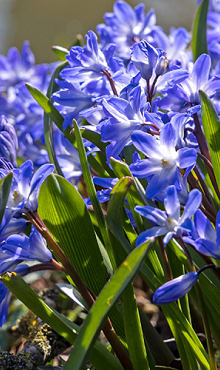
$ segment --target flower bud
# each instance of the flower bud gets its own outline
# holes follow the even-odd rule
[[[153,297],[153,302],[156,304],[168,304],[173,302],[179,299],[187,293],[189,292],[192,287],[196,282],[198,279],[198,273],[196,272],[190,272],[188,273],[180,276],[170,281],[169,281],[157,289]]]
[[[163,75],[166,71],[167,73],[169,62],[166,57],[165,55],[161,55],[159,59],[156,66],[155,71],[156,75],[158,76]]]
[[[141,42],[137,43],[134,44],[131,48],[131,60],[135,66],[140,72],[142,77],[147,80],[152,76],[153,70],[156,65],[158,58],[158,53],[156,49],[146,41],[142,40]]]
[[[2,115],[0,118],[0,157],[4,157],[5,158],[12,163],[14,167],[17,167],[16,158],[16,153],[18,145],[17,140],[17,135],[15,130],[13,126],[7,121],[6,117]]]

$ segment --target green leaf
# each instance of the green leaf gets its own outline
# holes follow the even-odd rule
[[[53,123],[51,118],[45,111],[44,114],[44,132],[45,142],[49,158],[51,163],[53,163],[58,174],[64,177],[63,173],[57,160],[54,146],[53,129]],[[56,90],[57,86],[55,82],[55,78],[59,78],[59,75],[62,69],[69,64],[66,62],[62,63],[60,63],[55,69],[52,76],[47,92],[47,97],[51,100],[52,93]]]
[[[50,175],[45,181],[41,187],[38,199],[38,212],[51,234],[58,243],[82,279],[97,296],[108,279],[108,275],[102,255],[99,248],[88,212],[84,202],[82,198],[75,188],[65,179],[57,175]],[[115,308],[111,313],[111,320],[118,334],[124,339],[123,319],[119,313]]]
[[[107,273],[97,242],[91,221],[85,204],[82,198],[76,189],[65,179],[57,175],[52,174],[46,179],[41,188],[38,200],[38,212],[48,229],[60,246],[85,283],[90,287],[95,294],[98,294],[106,282]]]
[[[101,135],[97,132],[91,130],[85,126],[79,128],[81,133],[82,137],[91,142],[96,146],[104,153],[105,153],[107,145],[107,144],[101,141]]]
[[[65,366],[65,370],[72,370],[74,365],[74,370],[82,369],[88,357],[96,338],[98,335],[111,308],[115,303],[126,287],[131,281],[138,270],[144,258],[148,248],[149,243],[144,243],[133,251],[114,274],[111,279],[102,290],[98,298],[92,307],[81,329],[78,337],[75,342],[73,350]]]
[[[0,226],[2,221],[2,220],[5,210],[10,192],[13,176],[13,172],[9,172],[7,175],[0,180]]]
[[[69,50],[63,47],[54,45],[53,47],[52,45],[52,49],[56,55],[61,59],[59,60],[66,61],[66,55],[70,54],[69,53]]]
[[[140,183],[139,184],[139,189],[137,186],[138,181],[135,178],[131,186],[127,195],[128,202],[139,232],[141,232],[145,230],[147,226],[148,222],[145,218],[146,222],[145,224],[142,218],[134,209],[135,205],[151,205],[154,203],[150,200],[148,201],[143,191],[142,191]],[[121,161],[115,160],[114,158],[110,158],[110,162],[113,169],[116,175],[120,180],[121,177],[128,176],[133,177],[129,169],[128,165]]]
[[[220,180],[220,144],[219,140],[220,130],[220,124],[219,120],[218,115],[212,102],[204,91],[200,91],[200,97],[202,104],[202,110],[201,108],[202,116],[202,122],[205,135],[208,145],[211,156],[215,177],[219,188]]]
[[[56,286],[66,295],[76,303],[88,311],[89,309],[89,308],[84,300],[80,294],[71,284],[63,283],[56,283]]]
[[[126,338],[128,345],[129,352],[133,366],[134,370],[145,369],[150,369],[148,361],[148,358],[145,346],[143,333],[140,318],[136,300],[134,293],[133,285],[129,284],[122,294],[123,303],[124,319]]]
[[[148,361],[140,319],[137,305],[132,284],[129,284],[122,294],[124,318],[126,338],[128,345],[129,352],[134,369],[134,370],[138,370],[142,368],[149,369]],[[132,178],[128,177],[125,177],[120,179],[112,189],[108,206],[107,216],[118,226],[122,233],[123,229],[123,225],[124,203],[126,195],[132,183]],[[114,236],[110,234],[110,238],[116,261],[118,266],[122,261],[127,257],[125,252],[118,243]]]
[[[94,209],[95,214],[97,219],[105,246],[109,255],[110,260],[114,270],[116,266],[110,243],[108,236],[107,228],[102,210],[97,196],[95,187],[92,178],[88,164],[87,158],[80,131],[78,126],[76,122],[73,121],[74,128],[80,160],[84,178],[90,198]]]
[[[202,54],[204,53],[208,54],[207,41],[206,30],[207,32],[207,14],[208,10],[209,0],[202,0],[201,4],[200,4],[194,20],[193,28],[192,47],[194,63],[198,57]]]
[[[155,329],[150,323],[145,314],[139,309],[140,313],[141,321],[145,337],[149,346],[151,352],[157,364],[170,364],[174,357],[173,355]],[[121,232],[118,228],[108,216],[106,216],[106,220],[108,227],[111,231],[111,232],[115,237],[118,242],[116,248],[118,247],[118,249],[123,247],[125,255],[128,255],[132,251],[132,247],[126,238]],[[145,274],[149,277],[149,282],[150,280],[153,287],[156,280],[159,287],[158,280],[151,270],[144,264],[140,270],[144,269]],[[149,358],[149,364],[150,362],[150,356]],[[124,253],[120,251],[121,254]]]
[[[80,328],[48,305],[40,298],[37,295],[24,281],[18,274],[14,273],[6,273],[1,276],[0,279],[7,288],[22,302],[32,311],[55,330],[58,333],[64,337],[68,341],[73,344],[79,332]],[[123,370],[122,366],[115,356],[110,353],[100,342],[96,342],[89,357],[89,359],[94,366],[99,370]]]

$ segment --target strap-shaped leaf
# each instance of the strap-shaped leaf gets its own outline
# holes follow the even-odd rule
[[[77,370],[82,369],[88,357],[94,342],[100,331],[108,313],[126,287],[131,281],[138,270],[144,258],[148,248],[149,243],[144,243],[133,251],[118,269],[103,289],[98,298],[92,307],[84,323],[77,339],[75,342],[73,350],[65,366],[65,370],[73,370],[71,369]]]
[[[194,62],[201,54],[205,53],[208,54],[207,41],[206,30],[207,16],[209,1],[210,0],[202,0],[201,4],[200,4],[194,20],[193,29],[192,46],[193,56]]]
[[[84,178],[90,198],[92,203],[97,220],[99,224],[101,234],[111,262],[114,270],[115,268],[115,262],[110,243],[108,236],[107,228],[101,207],[97,196],[95,187],[92,178],[89,168],[86,154],[82,139],[82,137],[78,126],[76,122],[73,122],[76,137],[80,160]]]
[[[220,124],[217,112],[212,102],[208,96],[204,91],[200,91],[200,97],[202,104],[202,122],[206,139],[207,141],[211,156],[213,167],[214,172],[218,187],[220,190],[220,143],[219,139],[220,135]]]
[[[70,321],[65,317],[47,304],[30,288],[18,274],[14,273],[7,273],[2,275],[0,279],[10,291],[32,311],[57,332],[61,335],[68,341],[73,344],[80,330],[78,326]],[[121,370],[123,369],[120,363],[115,356],[110,353],[100,342],[96,342],[89,357],[89,359],[94,366],[99,370]]]
[[[138,370],[142,368],[149,369],[149,365],[141,325],[137,303],[135,298],[132,284],[129,284],[122,294],[124,318],[126,338],[128,345],[129,352],[134,369],[134,370]],[[123,227],[124,203],[126,195],[132,183],[132,178],[128,177],[124,177],[118,181],[112,190],[108,206],[108,216],[118,226],[119,230],[123,231]],[[127,255],[121,246],[118,240],[110,233],[110,238],[116,261],[118,265],[123,262]]]
[[[94,293],[98,295],[108,279],[108,275],[101,252],[99,248],[88,212],[84,202],[82,198],[75,188],[66,180],[58,175],[51,175],[46,179],[41,188],[38,200],[39,205],[38,212],[48,229],[60,246],[85,283],[89,286]],[[120,336],[124,338],[123,320],[119,312],[113,308],[111,315],[111,320],[115,329]]]
[[[13,176],[13,172],[9,172],[7,175],[0,180],[0,226],[2,221],[2,220],[5,210],[10,192]]]
[[[60,168],[58,160],[57,160],[54,146],[53,129],[53,123],[51,118],[45,111],[44,113],[44,134],[45,142],[47,150],[50,160],[51,163],[53,163],[58,174],[64,177],[61,168]],[[49,86],[47,92],[47,98],[51,100],[52,93],[54,92],[57,86],[54,79],[59,77],[59,72],[69,64],[65,61],[64,63],[60,63],[55,69],[51,78]]]
[[[41,188],[38,200],[39,205],[38,212],[47,227],[81,277],[88,286],[93,290],[95,294],[98,294],[106,282],[107,272],[97,242],[91,221],[85,204],[82,198],[76,189],[65,179],[57,175],[52,174],[46,179]]]

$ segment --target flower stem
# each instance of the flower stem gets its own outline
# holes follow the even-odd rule
[[[118,96],[118,94],[113,80],[111,75],[107,70],[103,69],[102,72],[107,78],[110,84],[114,95]]]
[[[159,235],[158,240],[159,244],[163,260],[164,264],[167,277],[168,282],[169,281],[173,279],[172,274],[170,267],[168,258],[163,244],[162,238]]]
[[[199,305],[201,312],[206,338],[208,347],[208,351],[210,359],[210,366],[211,364],[210,370],[217,370],[217,368],[214,351],[210,328],[204,300],[199,282],[198,280],[195,285],[195,287],[199,303]],[[182,238],[180,238],[181,243],[184,249],[189,264],[190,270],[196,272],[196,269],[193,263],[192,259],[184,242]]]
[[[67,274],[71,277],[80,293],[90,309],[94,303],[96,298],[94,294],[90,290],[82,280],[75,269],[70,262],[60,247],[49,232],[46,227],[44,223],[37,212],[28,212],[26,215],[33,225],[40,233],[45,239],[51,251],[53,251],[59,261],[61,262],[65,269]],[[108,318],[104,325],[103,331],[116,354],[118,358],[125,370],[134,370],[130,359],[123,345],[117,335],[113,327],[109,318]]]
[[[197,281],[195,285],[195,287],[197,295],[199,302],[201,312],[202,316],[205,333],[207,341],[208,349],[210,360],[210,365],[211,365],[210,369],[213,370],[217,370],[217,365],[216,363],[214,350],[213,345],[210,328],[204,300],[199,282]]]

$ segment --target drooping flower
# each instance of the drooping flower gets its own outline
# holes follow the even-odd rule
[[[153,302],[156,304],[168,304],[173,302],[181,298],[182,297],[191,290],[192,286],[197,282],[199,276],[197,272],[190,272],[186,274],[179,276],[179,277],[167,282],[156,290],[153,297]]]
[[[188,199],[183,212],[180,216],[180,204],[176,188],[173,185],[168,187],[165,191],[164,196],[164,203],[165,211],[149,206],[136,206],[134,210],[140,214],[140,215],[149,219],[153,226],[153,227],[143,232],[137,237],[136,244],[137,246],[141,244],[151,238],[165,235],[163,239],[164,245],[166,245],[172,237],[177,238],[183,235],[183,234],[188,235],[193,229],[193,223],[191,219],[197,209],[200,205],[202,198],[202,196],[198,189],[193,189],[189,194]]]

